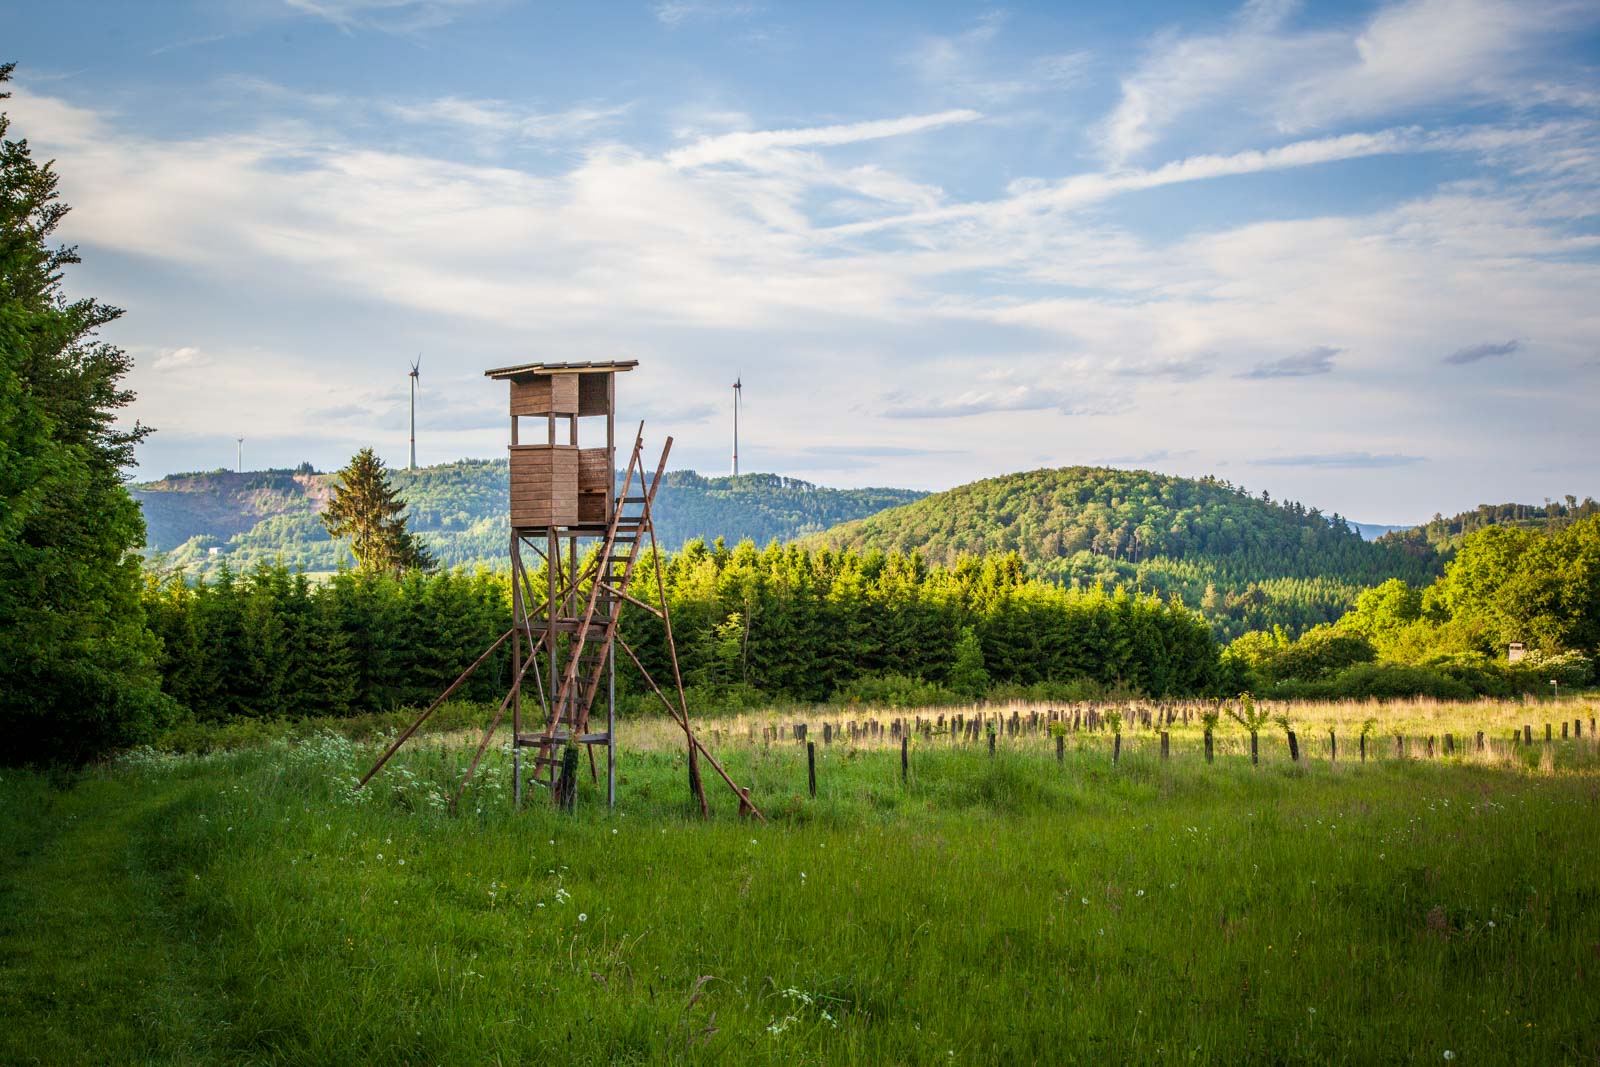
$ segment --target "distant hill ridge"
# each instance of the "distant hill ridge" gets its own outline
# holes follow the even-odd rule
[[[949,563],[965,555],[1015,551],[1034,575],[1070,585],[1122,584],[1180,598],[1203,611],[1225,636],[1281,622],[1293,631],[1340,617],[1361,590],[1395,576],[1421,583],[1437,574],[1443,559],[1430,545],[1369,542],[1346,520],[1294,502],[1273,501],[1214,478],[1180,478],[1152,472],[1090,467],[1034,470],[982,480],[846,523],[808,539],[811,543],[856,549],[919,550],[932,562]]]
[[[166,554],[169,563],[203,576],[225,561],[236,570],[280,558],[288,565],[312,571],[334,570],[348,552],[328,538],[319,518],[338,476],[302,468],[236,472],[222,470],[176,474],[130,487],[146,515],[148,552]],[[666,472],[658,500],[657,532],[665,549],[676,549],[692,538],[783,542],[925,496],[923,492],[894,488],[833,489],[769,473],[710,478],[688,470]],[[392,480],[406,501],[412,529],[420,533],[443,564],[507,564],[508,467],[505,460],[465,460],[415,470],[393,469]]]

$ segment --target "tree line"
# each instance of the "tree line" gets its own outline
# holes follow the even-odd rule
[[[696,542],[659,560],[683,675],[697,707],[846,698],[862,680],[906,679],[977,697],[993,686],[1086,682],[1164,695],[1208,693],[1222,681],[1218,646],[1203,621],[1181,605],[1120,591],[1072,591],[1027,578],[1015,556],[966,561],[954,568],[930,567],[915,555],[845,552]],[[144,609],[161,649],[157,657],[163,690],[185,713],[200,719],[352,714],[427,703],[511,624],[510,579],[506,571],[346,569],[318,583],[279,564],[259,564],[243,576],[224,569],[212,581],[188,582],[181,572],[148,576]],[[624,614],[621,634],[657,679],[671,679],[664,627],[653,615],[634,609]],[[498,699],[509,685],[509,653],[494,656],[461,692],[469,699]],[[619,688],[625,707],[644,709],[647,692],[620,655]],[[646,556],[635,575],[636,589],[654,590],[656,558]]]

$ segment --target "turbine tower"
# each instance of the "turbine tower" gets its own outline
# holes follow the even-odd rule
[[[419,386],[420,360],[420,353],[413,363],[409,373],[410,383],[410,453],[408,470],[415,471],[416,467],[415,424],[415,407],[417,390]]]
[[[242,447],[245,438],[241,436],[236,439],[238,447],[237,472],[242,474]]]
[[[737,477],[739,473],[738,448],[738,424],[740,401],[742,394],[742,375],[736,379],[732,387],[734,391],[733,445],[732,452],[732,475]]]

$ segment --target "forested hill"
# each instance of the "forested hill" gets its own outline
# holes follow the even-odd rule
[[[963,556],[999,552],[1018,552],[1032,575],[1072,585],[1119,584],[1181,596],[1186,604],[1200,609],[1225,637],[1279,623],[1292,631],[1339,618],[1363,589],[1395,576],[1414,582],[1430,580],[1441,566],[1438,554],[1428,545],[1365,541],[1347,521],[1295,503],[1273,501],[1212,478],[1193,480],[1140,471],[1075,467],[1022,473],[980,481],[838,526],[812,539],[816,543],[861,549],[919,550],[932,562],[949,563]]]
[[[327,536],[319,517],[336,478],[304,466],[297,470],[184,473],[131,487],[143,509],[148,529],[148,551],[163,553],[196,576],[208,573],[225,560],[236,572],[264,559],[312,571],[333,570],[347,553]],[[694,538],[724,538],[730,545],[748,537],[759,544],[813,534],[841,522],[921,498],[922,492],[897,489],[832,489],[770,474],[708,478],[691,471],[667,472],[658,499],[657,532],[665,549],[675,549]],[[392,470],[392,480],[409,506],[410,522],[442,564],[507,564],[508,471],[505,460],[465,460],[412,471]]]
[[[1389,542],[1414,546],[1425,545],[1443,552],[1453,552],[1469,533],[1492,526],[1502,526],[1538,530],[1560,530],[1576,522],[1600,513],[1600,503],[1588,496],[1580,502],[1575,495],[1566,495],[1563,502],[1546,500],[1543,505],[1515,504],[1481,505],[1475,509],[1449,517],[1436,514],[1432,520],[1419,527],[1395,530],[1384,534],[1382,539]]]

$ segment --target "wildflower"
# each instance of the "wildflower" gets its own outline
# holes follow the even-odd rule
[[[404,866],[406,862],[403,858],[398,861],[398,866]]]
[[[1443,1060],[1449,1061],[1454,1059],[1454,1052],[1448,1049],[1443,1051]]]
[[[1177,886],[1177,882],[1174,882],[1169,885],[1169,889],[1175,890]]]
[[[587,922],[587,917],[586,913],[580,913],[577,919],[581,922]]]
[[[1145,896],[1145,892],[1143,889],[1139,889],[1136,895],[1141,898]]]
[[[611,831],[612,834],[615,835],[619,832],[616,828],[612,828]]]
[[[758,843],[757,839],[752,838],[749,843],[753,846],[757,845]]]
[[[383,853],[376,853],[376,859],[380,861],[383,860]]]

